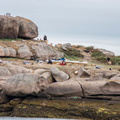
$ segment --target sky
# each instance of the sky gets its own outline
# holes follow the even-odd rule
[[[12,16],[19,16],[24,17],[33,21],[38,27],[39,34],[38,38],[43,38],[44,35],[47,35],[49,42],[54,44],[61,43],[67,43],[83,45],[88,46],[93,46],[106,49],[113,51],[116,55],[120,55],[120,4],[120,0],[0,0],[0,14],[3,15],[7,13],[7,12],[11,13]]]

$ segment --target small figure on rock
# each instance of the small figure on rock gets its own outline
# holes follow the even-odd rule
[[[112,64],[109,57],[107,59],[108,65],[111,65]]]
[[[49,59],[47,63],[48,64],[52,64],[52,60]]]
[[[43,40],[47,40],[47,36],[45,35],[44,34]]]
[[[66,62],[64,60],[59,64],[62,65],[66,65]]]
[[[45,34],[43,38],[43,39],[46,44],[48,44],[47,36]]]

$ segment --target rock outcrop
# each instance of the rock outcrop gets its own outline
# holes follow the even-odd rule
[[[8,96],[23,97],[28,95],[32,95],[42,97],[48,96],[49,97],[73,97],[75,96],[85,98],[102,98],[111,99],[115,98],[120,97],[120,75],[119,71],[111,71],[109,72],[105,70],[104,71],[100,70],[86,70],[82,68],[79,68],[78,71],[80,70],[79,77],[78,74],[73,77],[70,78],[70,71],[72,72],[74,71],[69,70],[69,74],[65,72],[60,70],[56,67],[53,67],[45,69],[39,69],[33,70],[18,66],[9,64],[4,67],[0,67],[1,73],[1,77],[8,79],[2,83],[1,82],[1,87],[5,92]]]
[[[37,74],[33,74],[27,73],[25,74],[18,74],[9,78],[10,79],[6,80],[3,86],[4,89],[6,94],[11,96],[15,96],[22,97],[28,95],[38,96],[40,92],[44,91],[48,85],[48,84],[47,80],[43,77]]]
[[[10,57],[8,56],[12,57],[16,57],[16,50],[10,47],[4,47],[0,45],[0,56],[3,56]]]
[[[50,58],[51,59],[59,59],[63,57],[65,55],[63,53],[58,51],[54,48],[50,46],[43,42],[42,42],[38,44],[36,44],[31,46],[32,51],[34,51],[34,55],[37,56],[35,57],[41,60],[46,60]]]
[[[69,80],[67,81],[61,82],[57,82],[52,84],[46,89],[46,93],[50,95],[56,97],[54,96],[68,97],[75,96],[79,96],[83,97],[82,89],[80,85],[77,81],[73,80]]]
[[[18,57],[21,58],[27,59],[31,59],[31,58],[33,55],[31,51],[29,50],[28,46],[24,44],[20,44],[19,46],[18,53]]]
[[[72,47],[70,43],[64,43],[66,44],[62,44],[62,49],[64,50],[68,50],[72,48]]]
[[[19,29],[18,38],[22,38],[25,39],[23,38],[30,39],[34,38],[38,36],[38,28],[31,20],[21,17],[18,16],[14,18],[18,21],[19,25]]]
[[[65,81],[69,79],[69,75],[66,73],[62,71],[61,71],[56,67],[51,67],[50,69],[52,74],[54,78],[57,82],[61,82]]]
[[[28,69],[21,66],[9,64],[4,65],[6,66],[1,66],[0,69],[0,80],[6,80],[12,76],[20,73],[31,73],[34,71],[32,69]]]
[[[23,38],[30,39],[34,38],[38,36],[38,29],[36,25],[30,20],[22,17],[18,17],[6,16],[0,15],[0,38],[3,39],[10,39]]]
[[[115,56],[115,54],[111,51],[110,51],[103,49],[99,49],[102,53],[108,56]]]
[[[14,39],[18,38],[19,28],[19,24],[16,18],[11,16],[4,16],[0,15],[0,38],[3,39],[7,38],[10,39]]]
[[[10,42],[9,46],[5,45],[7,46],[4,46],[0,45],[0,56],[5,57],[13,57],[26,59],[28,60],[33,59],[44,60],[42,61],[49,59],[49,58],[52,59],[59,59],[63,57],[64,55],[64,53],[57,50],[53,47],[43,42],[39,42],[41,43],[33,44],[32,45],[30,44],[26,45],[25,43],[18,43],[18,44],[16,43],[15,45],[15,42],[13,47]]]

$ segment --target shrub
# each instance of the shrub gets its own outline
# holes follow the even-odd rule
[[[107,62],[106,57],[98,56],[97,55],[94,59],[100,62],[101,63],[102,63],[106,64]]]
[[[92,46],[88,46],[90,47],[86,47],[84,48],[88,51],[91,51],[95,48]]]
[[[105,57],[106,55],[101,52],[102,51],[96,50],[94,52],[93,51],[91,56],[94,57]]]
[[[112,64],[114,65],[118,64],[116,65],[120,65],[120,56],[115,56],[117,57],[112,57],[111,60]]]
[[[85,56],[81,54],[80,51],[73,48],[63,51],[66,55],[70,56],[81,57],[83,58]]]

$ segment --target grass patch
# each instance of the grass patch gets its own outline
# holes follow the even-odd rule
[[[94,47],[92,46],[87,46],[89,47],[85,47],[85,50],[89,51],[93,51],[94,49]]]
[[[94,51],[93,51],[91,56],[94,57],[106,57],[106,55],[101,52],[102,51],[96,50]]]
[[[79,57],[77,57],[73,55],[71,56],[65,55],[65,58],[72,61],[80,61],[82,59]]]
[[[111,60],[112,64],[115,65],[120,65],[120,56],[115,56],[117,57],[112,57]]]
[[[0,41],[14,41],[12,40],[16,41],[23,40],[19,38],[16,39],[0,39]]]
[[[71,56],[79,57],[83,58],[85,56],[81,54],[79,50],[72,48],[70,49],[62,51],[66,54],[64,55]]]

